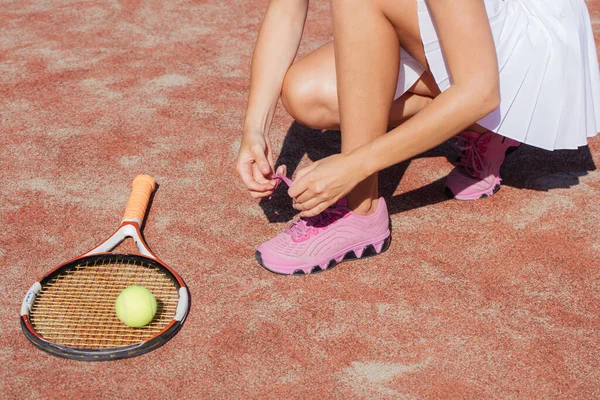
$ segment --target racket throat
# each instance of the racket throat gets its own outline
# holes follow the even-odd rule
[[[155,259],[156,257],[147,246],[141,236],[137,220],[124,220],[119,229],[104,242],[84,255],[84,256],[88,256],[97,254],[110,252],[126,239],[132,238],[140,254]]]

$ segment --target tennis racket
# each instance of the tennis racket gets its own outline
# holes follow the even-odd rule
[[[172,269],[154,255],[145,242],[140,230],[150,198],[155,188],[154,179],[147,175],[140,175],[133,180],[132,191],[121,225],[115,233],[94,249],[49,271],[29,289],[22,304],[20,321],[25,336],[38,348],[54,355],[66,358],[91,361],[120,359],[137,356],[158,348],[174,336],[180,329],[189,311],[189,292],[182,278]],[[121,291],[131,285],[144,286],[153,293],[157,301],[157,309],[154,319],[146,326],[139,328],[128,327],[116,317],[115,302]],[[128,237],[132,238],[141,254],[119,254],[110,252]]]

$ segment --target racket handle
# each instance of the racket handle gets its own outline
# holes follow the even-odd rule
[[[150,198],[155,188],[155,183],[153,178],[148,175],[138,175],[134,180],[132,186],[132,190],[124,216],[123,221],[135,221],[141,226]]]

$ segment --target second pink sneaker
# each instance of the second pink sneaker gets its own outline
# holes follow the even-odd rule
[[[272,272],[290,275],[302,275],[321,272],[331,268],[344,261],[360,259],[375,256],[387,250],[390,244],[391,240],[387,207],[384,199],[379,197],[376,211],[368,216],[359,215],[346,207],[345,197],[317,216],[300,219],[294,222],[280,234],[259,246],[256,252],[256,259],[265,268]]]
[[[462,152],[457,167],[451,172],[446,181],[446,194],[458,200],[474,200],[491,196],[500,189],[500,169],[507,154],[521,144],[516,141],[491,132],[480,134],[470,131],[466,131],[457,137],[457,146]]]

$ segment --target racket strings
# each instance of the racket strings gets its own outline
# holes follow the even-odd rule
[[[61,273],[45,284],[36,298],[29,316],[31,324],[37,333],[48,341],[68,347],[93,349],[112,348],[136,344],[147,340],[156,335],[174,319],[179,297],[178,291],[168,275],[160,268],[151,264],[142,258],[112,256],[89,261],[85,260]],[[150,324],[140,328],[133,328],[126,325],[117,318],[115,311],[115,302],[121,291],[131,285],[144,286],[153,293],[157,300],[157,312]]]

